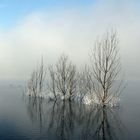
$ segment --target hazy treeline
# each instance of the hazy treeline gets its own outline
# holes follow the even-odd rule
[[[43,63],[43,58],[41,63],[37,69],[33,71],[30,78],[28,82],[28,92],[30,96],[39,97],[46,96],[53,100],[67,100],[71,101],[74,100],[78,100],[83,102],[87,104],[95,103],[100,104],[104,106],[111,103],[116,104],[122,91],[123,87],[123,82],[120,77],[121,69],[121,64],[118,45],[117,33],[112,31],[105,34],[101,39],[97,40],[92,48],[91,48],[89,57],[90,63],[85,65],[79,72],[75,64],[73,64],[68,56],[64,54],[60,56],[56,64],[45,67]]]

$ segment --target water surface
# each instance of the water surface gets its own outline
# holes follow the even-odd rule
[[[24,95],[24,85],[17,83],[6,83],[0,85],[0,140],[47,140],[45,139],[52,140],[86,140],[132,140],[140,140],[140,134],[139,132],[140,128],[140,99],[139,86],[140,82],[129,82],[127,87],[124,92],[121,98],[121,103],[120,107],[114,108],[105,108],[90,106],[86,106],[82,104],[74,102],[60,102],[48,101],[44,99],[39,98],[34,98],[28,97]]]

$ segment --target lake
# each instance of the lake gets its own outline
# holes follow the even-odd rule
[[[139,134],[140,126],[140,81],[132,81],[134,82],[129,82],[121,97],[120,106],[114,108],[108,107],[104,108],[86,105],[74,102],[59,102],[49,101],[41,98],[37,98],[29,97],[24,95],[24,87],[22,83],[14,82],[1,82],[0,89],[0,140],[62,140],[122,140],[140,140],[140,132]]]

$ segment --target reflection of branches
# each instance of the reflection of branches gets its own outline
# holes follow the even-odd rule
[[[37,121],[38,122],[39,120],[40,128],[42,128],[43,114],[43,110],[44,112],[43,107],[43,98],[31,97],[29,96],[27,104],[27,110],[30,117],[32,121],[32,122],[36,122]]]
[[[89,115],[86,121],[85,120],[86,127],[83,127],[83,131],[82,136],[83,139],[90,139],[92,138],[96,140],[117,140],[121,139],[122,135],[122,127],[123,129],[121,122],[118,117],[117,115],[116,117],[116,111],[114,115],[114,113],[111,109],[107,108],[97,108],[92,112],[92,116],[90,113]],[[91,121],[92,119],[92,123]]]
[[[61,101],[60,103],[59,101],[51,102],[44,104],[42,99],[40,98],[31,98],[33,97],[29,98],[28,106],[28,110],[29,114],[32,119],[32,121],[39,121],[40,125],[43,129],[41,130],[45,131],[45,135],[51,135],[55,140],[55,138],[63,140],[72,139],[75,137],[78,139],[89,140],[89,139],[100,140],[120,140],[123,135],[122,129],[123,130],[124,129],[117,113],[117,110],[105,107],[100,107],[86,106],[83,104],[79,104],[75,102]]]
[[[49,134],[52,129],[52,132],[56,134],[59,137],[57,138],[64,139],[69,139],[70,135],[72,134],[74,125],[73,122],[73,111],[72,104],[73,103],[64,101],[60,103],[59,104],[55,102],[54,103],[51,114],[52,118],[50,121],[49,125],[48,126],[48,130]]]
[[[53,111],[53,120],[50,122],[51,126],[52,127],[48,127],[48,130],[52,129],[53,133],[55,133],[61,139],[69,139],[75,132],[77,134],[75,135],[79,135],[80,139],[84,139],[89,140],[87,139],[104,140],[117,140],[121,139],[122,133],[122,127],[123,129],[119,116],[117,116],[116,110],[115,113],[112,109],[99,107],[95,108],[93,107],[89,107],[87,110],[86,106],[83,105],[79,106],[77,104],[76,108],[72,108],[75,106],[74,103],[65,102],[64,101],[62,105],[58,104],[57,108],[55,109],[58,111]],[[76,127],[81,128],[80,133],[78,133],[75,127],[78,126]],[[74,133],[74,131],[73,130],[76,130]],[[53,127],[52,125],[53,122]]]

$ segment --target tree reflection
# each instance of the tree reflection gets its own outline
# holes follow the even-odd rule
[[[73,114],[74,115],[72,102],[68,102],[64,101],[60,103],[56,102],[55,101],[52,109],[51,116],[48,116],[52,119],[50,119],[47,131],[48,133],[52,133],[53,135],[53,133],[57,135],[57,139],[62,139],[62,140],[66,139],[70,139],[70,138],[73,134],[74,126],[75,120],[74,122],[74,118]]]
[[[30,96],[27,101],[27,112],[29,115],[32,122],[32,123],[37,122],[39,122],[40,128],[42,128],[42,125],[43,121],[42,123],[44,115],[42,114],[44,114],[43,103],[44,99],[42,98],[32,97]]]
[[[39,122],[40,126],[40,127],[44,132],[46,136],[48,135],[55,139],[67,140],[71,139],[90,140],[90,139],[97,140],[118,140],[123,138],[124,127],[123,126],[120,120],[118,113],[118,109],[111,108],[107,107],[103,107],[95,106],[97,107],[89,106],[85,106],[84,104],[80,104],[73,102],[69,102],[64,100],[63,102],[45,102],[40,98],[33,98],[31,97],[28,101],[28,112],[30,117],[33,122]]]
[[[122,139],[122,131],[124,128],[122,124],[116,111],[114,112],[112,109],[108,108],[98,107],[91,112],[89,112],[88,116],[84,123],[86,125],[83,127],[82,134],[82,139],[86,139],[86,140],[90,139],[101,140],[117,140]]]

